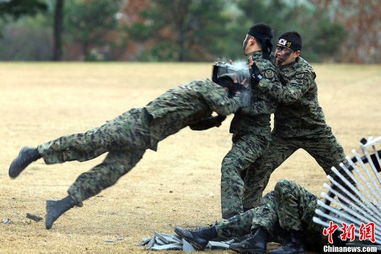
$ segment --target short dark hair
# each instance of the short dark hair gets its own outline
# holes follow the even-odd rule
[[[302,40],[301,36],[298,32],[292,31],[291,32],[287,32],[282,34],[279,38],[280,39],[284,39],[292,43],[290,49],[291,47],[294,51],[297,50],[301,50],[302,46]],[[295,46],[297,47],[292,47]],[[293,44],[295,45],[292,45]]]
[[[260,23],[253,25],[250,29],[248,33],[248,34],[256,38],[257,40],[257,37],[266,37],[272,40],[273,34],[272,28],[268,25],[263,23]]]
[[[273,32],[272,28],[268,25],[263,23],[259,23],[254,25],[249,29],[249,30],[248,34],[254,37],[262,47],[263,57],[267,59],[269,59],[270,54],[273,46],[271,40],[273,37]]]

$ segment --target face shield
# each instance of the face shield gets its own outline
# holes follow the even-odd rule
[[[229,63],[224,62],[220,62],[213,66],[213,75],[212,80],[217,83],[218,80],[227,78],[231,79],[234,83],[239,84],[243,86],[248,89],[250,88],[250,74],[249,69],[246,62],[236,62],[231,64]]]
[[[249,39],[249,35],[247,33],[246,36],[243,41],[242,43],[243,49],[244,50],[245,50]]]

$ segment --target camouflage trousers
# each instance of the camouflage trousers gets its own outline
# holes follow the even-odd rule
[[[68,161],[86,161],[94,158],[104,153],[109,152],[101,164],[97,165],[88,171],[81,174],[72,185],[67,192],[81,205],[83,200],[87,199],[97,194],[104,189],[116,183],[119,178],[131,170],[142,157],[146,149],[149,137],[148,127],[143,116],[142,109],[132,109],[101,126],[90,130],[84,133],[79,133],[61,137],[55,140],[40,145],[36,148],[42,156],[46,164],[62,163]]]
[[[272,172],[297,150],[301,148],[308,152],[324,170],[326,174],[332,175],[331,169],[332,165],[339,169],[339,163],[344,162],[345,156],[343,148],[337,141],[335,137],[332,134],[324,137],[306,138],[284,138],[273,135],[268,148],[263,152],[261,157],[256,160],[250,167],[245,178],[245,182],[243,198],[243,205],[245,210],[255,207],[259,202],[262,196],[262,194],[269,181]]]
[[[226,238],[238,237],[243,236],[260,227],[265,228],[269,234],[269,241],[281,242],[287,238],[287,233],[291,230],[302,231],[304,236],[306,236],[305,242],[307,246],[312,247],[320,246],[323,242],[322,229],[319,225],[315,224],[312,220],[314,212],[317,207],[317,197],[296,183],[286,180],[280,180],[276,185],[273,191],[265,195],[261,200],[258,206],[238,215],[232,217],[225,221],[218,222],[215,224],[217,231],[219,237]]]
[[[269,142],[268,138],[265,136],[249,134],[251,135],[233,136],[233,145],[231,149],[222,161],[221,174],[221,202],[222,218],[226,219],[243,212],[243,205],[242,200],[244,188],[244,181],[242,177],[246,175],[246,171],[253,162],[260,156],[267,146]]]

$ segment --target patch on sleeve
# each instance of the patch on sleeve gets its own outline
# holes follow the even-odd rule
[[[264,74],[264,76],[268,79],[272,79],[274,76],[274,72],[271,70],[266,70]]]

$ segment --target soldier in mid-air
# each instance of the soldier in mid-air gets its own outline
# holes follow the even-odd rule
[[[47,230],[51,228],[55,220],[68,210],[75,206],[82,206],[82,202],[116,183],[119,178],[130,171],[142,157],[147,148],[156,151],[158,142],[175,133],[187,126],[198,130],[220,125],[225,116],[235,112],[242,106],[241,96],[245,93],[242,85],[233,83],[231,79],[225,77],[215,83],[208,79],[200,81],[195,81],[169,90],[142,108],[133,108],[101,126],[83,133],[68,135],[39,145],[35,148],[24,147],[10,165],[9,176],[15,179],[30,163],[42,157],[46,164],[62,163],[68,161],[86,161],[94,158],[104,153],[108,153],[104,161],[90,170],[81,174],[68,190],[68,196],[58,201],[48,200],[46,206],[47,211],[45,223]],[[205,127],[202,122],[208,119],[213,119],[213,124]],[[216,112],[219,116],[211,116],[212,112]]]

